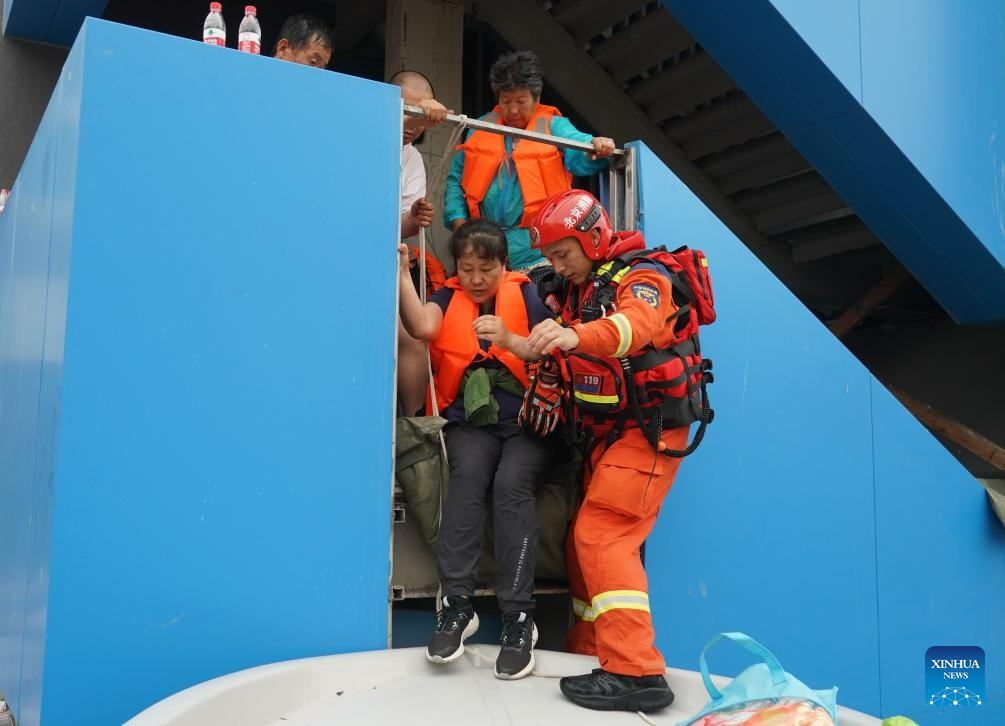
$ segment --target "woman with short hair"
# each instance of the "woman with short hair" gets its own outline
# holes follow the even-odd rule
[[[495,668],[496,678],[511,680],[527,676],[534,667],[533,647],[537,637],[533,592],[538,529],[535,494],[550,466],[553,452],[547,440],[522,430],[517,421],[529,378],[523,361],[538,358],[525,346],[529,329],[549,316],[527,276],[506,270],[507,240],[499,226],[486,220],[473,220],[458,227],[449,242],[457,273],[423,305],[410,278],[407,246],[399,245],[400,264],[399,287],[401,320],[411,336],[429,342],[438,411],[448,422],[444,428],[450,468],[450,485],[439,528],[436,553],[438,575],[443,591],[442,608],[425,654],[430,663],[451,663],[464,653],[463,641],[479,629],[472,603],[490,493],[495,540],[496,593],[503,619],[502,644]]]
[[[532,51],[513,51],[501,55],[490,68],[489,81],[498,105],[481,120],[592,144],[594,153],[560,148],[549,144],[478,130],[470,132],[453,162],[445,190],[445,221],[448,228],[456,229],[468,219],[484,218],[499,223],[507,237],[510,268],[538,278],[537,269],[548,266],[540,252],[531,248],[528,229],[531,220],[547,199],[572,187],[572,176],[590,176],[608,167],[607,159],[616,150],[613,140],[607,137],[593,137],[576,129],[555,107],[539,103],[543,87],[543,69],[537,56]]]

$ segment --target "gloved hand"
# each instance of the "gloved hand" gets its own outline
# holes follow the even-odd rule
[[[557,361],[549,356],[536,363],[529,364],[528,376],[529,382],[518,417],[518,423],[522,428],[539,436],[544,437],[551,433],[563,418],[562,399],[562,382]]]

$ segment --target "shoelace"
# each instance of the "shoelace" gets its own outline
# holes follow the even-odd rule
[[[507,621],[504,625],[501,640],[503,647],[519,647],[523,645],[525,641],[529,640],[531,621],[528,620],[523,622],[513,621]]]
[[[437,629],[441,631],[452,631],[458,628],[466,615],[463,609],[448,606],[441,611],[439,615]]]

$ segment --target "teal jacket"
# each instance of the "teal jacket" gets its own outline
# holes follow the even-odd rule
[[[488,189],[481,205],[482,217],[496,222],[506,231],[510,268],[516,270],[532,267],[543,259],[539,251],[531,249],[528,229],[518,226],[523,215],[524,201],[512,157],[512,137],[505,137],[507,157],[500,166],[497,176]],[[461,183],[464,161],[464,151],[459,151],[454,159],[445,186],[444,221],[447,228],[451,229],[454,220],[468,218],[468,209]],[[567,149],[563,151],[565,168],[574,176],[589,176],[608,168],[608,159],[591,160],[587,152]],[[556,116],[551,120],[550,133],[555,136],[590,143],[593,137],[576,129],[566,117]]]

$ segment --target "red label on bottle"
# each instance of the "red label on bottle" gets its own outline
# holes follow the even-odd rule
[[[226,35],[224,30],[210,27],[204,29],[204,33],[203,42],[207,44],[211,44],[223,47],[226,45]]]
[[[260,36],[256,33],[246,33],[239,33],[238,51],[259,55],[260,55]]]

